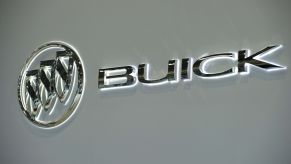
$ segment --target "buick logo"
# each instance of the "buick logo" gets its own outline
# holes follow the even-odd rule
[[[168,66],[166,75],[159,78],[155,79],[149,77],[150,71],[150,64],[146,63],[139,64],[138,66],[130,65],[115,67],[105,68],[99,69],[98,84],[98,88],[103,91],[108,90],[125,88],[134,87],[139,83],[143,85],[147,85],[151,86],[156,85],[162,85],[172,83],[177,83],[182,80],[183,81],[191,81],[194,77],[195,74],[195,78],[210,79],[215,79],[226,78],[231,76],[240,75],[248,75],[250,72],[250,67],[256,67],[266,72],[285,70],[287,67],[282,66],[269,61],[264,60],[263,57],[267,55],[270,55],[275,52],[282,48],[282,45],[272,45],[254,53],[247,49],[238,50],[237,52],[227,52],[205,55],[199,58],[194,61],[192,57],[186,58],[181,59],[183,60],[176,59],[172,59],[168,61]],[[231,61],[234,65],[224,71],[212,72],[207,69],[208,65],[214,63],[219,60]]]
[[[84,70],[81,58],[76,50],[68,44],[63,42],[50,42],[41,46],[33,52],[31,56],[27,61],[23,68],[19,78],[18,89],[18,97],[23,112],[27,119],[37,126],[45,128],[50,128],[55,127],[63,123],[70,118],[75,111],[79,104],[84,90]]]
[[[25,116],[34,124],[41,127],[48,128],[55,127],[63,123],[70,118],[78,106],[82,97],[84,90],[84,84],[85,80],[83,64],[81,59],[76,50],[68,44],[63,42],[51,42],[41,46],[33,52],[31,56],[27,61],[22,70],[18,85],[18,94],[20,105]],[[196,59],[190,57],[179,59],[172,59],[168,61],[168,66],[166,75],[158,78],[153,78],[149,77],[150,68],[150,63],[142,63],[137,66],[131,65],[103,68],[99,69],[98,74],[98,89],[103,91],[117,89],[135,87],[138,83],[149,86],[176,83],[183,81],[192,81],[193,78],[214,79],[227,78],[231,76],[249,75],[251,67],[255,67],[267,72],[285,70],[287,67],[263,59],[265,56],[270,55],[282,48],[282,45],[270,45],[256,52],[252,52],[247,49],[242,49],[235,52],[225,52],[206,55]],[[228,68],[222,71],[208,71],[208,65],[219,60],[231,61],[232,65]]]

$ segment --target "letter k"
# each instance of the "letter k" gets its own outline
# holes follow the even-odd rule
[[[255,57],[259,57],[261,56],[270,54],[275,51],[282,47],[279,45],[275,45],[273,46],[269,46],[258,52],[251,55],[247,57],[247,50],[242,50],[238,51],[238,72],[241,73],[247,73],[248,71],[247,67],[249,66],[245,64],[249,64],[258,67],[262,69],[269,70],[280,69],[284,69],[285,67],[273,64],[269,62],[260,60],[257,58]]]

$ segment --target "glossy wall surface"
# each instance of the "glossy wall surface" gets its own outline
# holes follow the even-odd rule
[[[291,73],[291,21],[291,2],[287,0],[142,0],[98,0],[94,1],[60,0],[31,0],[23,1],[22,0],[0,1],[0,62],[1,66],[0,147],[0,163],[11,164],[19,163],[28,164],[78,163],[119,164],[212,164],[291,164]],[[76,113],[64,126],[54,129],[46,130],[35,127],[24,117],[17,99],[17,80],[23,65],[34,49],[47,41],[60,40],[70,43],[78,50],[83,60],[86,74],[86,83],[84,95],[81,104]],[[194,76],[192,81],[152,87],[138,85],[134,88],[104,92],[98,90],[98,72],[100,68],[150,63],[152,68],[151,76],[157,78],[166,74],[166,67],[169,59],[192,57],[196,59],[207,53],[234,52],[246,48],[256,52],[268,46],[278,44],[284,45],[281,50],[264,58],[287,67],[285,71],[273,72],[266,72],[254,67],[248,76],[234,76],[229,78],[206,80]],[[212,70],[224,70],[230,64],[222,62],[213,66]]]

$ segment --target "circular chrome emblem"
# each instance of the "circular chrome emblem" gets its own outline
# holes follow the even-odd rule
[[[84,90],[84,70],[82,61],[77,51],[73,47],[66,43],[62,42],[50,42],[41,46],[33,52],[31,56],[27,61],[22,70],[18,84],[18,96],[21,107],[24,114],[33,124],[45,128],[55,127],[63,123],[70,118],[75,111],[79,104]]]

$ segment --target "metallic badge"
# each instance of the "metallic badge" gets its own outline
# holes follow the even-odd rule
[[[22,70],[19,78],[18,87],[18,96],[21,108],[24,114],[33,124],[43,128],[50,128],[55,127],[63,123],[71,117],[80,103],[84,89],[85,75],[82,61],[77,51],[73,47],[66,43],[62,42],[50,42],[41,46],[33,52],[31,56],[27,61]]]
[[[199,58],[194,61],[193,58],[184,58],[180,61],[179,59],[172,59],[168,61],[168,70],[165,76],[158,79],[151,79],[149,76],[149,71],[150,64],[139,64],[138,67],[129,65],[116,67],[106,68],[99,69],[98,86],[99,90],[106,90],[126,88],[133,87],[139,83],[150,86],[155,85],[161,85],[169,83],[176,83],[180,80],[187,81],[191,81],[194,74],[196,78],[211,79],[216,79],[225,78],[236,75],[246,75],[250,73],[250,67],[256,67],[264,71],[269,72],[274,71],[285,70],[287,67],[282,66],[266,60],[260,59],[264,56],[269,55],[282,48],[282,45],[271,45],[255,53],[251,53],[250,50],[240,50],[237,52],[231,52],[220,53],[203,56]],[[208,63],[212,63],[218,60],[224,60],[233,62],[233,66],[221,72],[208,72],[207,69]]]

